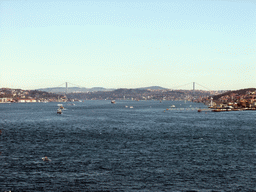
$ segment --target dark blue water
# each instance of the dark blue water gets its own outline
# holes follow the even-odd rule
[[[204,108],[203,104],[174,101],[124,101],[119,101],[115,104],[110,104],[110,101],[87,101],[83,102],[77,102],[75,106],[63,105],[66,109],[62,115],[57,115],[57,103],[5,104],[0,104],[0,128],[2,132],[0,136],[0,191],[136,191],[256,191],[256,111],[223,112],[219,113],[207,112],[198,113],[194,108]],[[52,160],[46,163],[41,159],[46,156]],[[176,108],[172,110],[165,110],[174,104]]]

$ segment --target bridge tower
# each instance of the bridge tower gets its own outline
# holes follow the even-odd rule
[[[193,95],[195,95],[195,82],[193,82]]]
[[[68,83],[66,81],[66,95],[68,91]]]

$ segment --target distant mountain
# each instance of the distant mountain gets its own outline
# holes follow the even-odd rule
[[[75,92],[88,92],[105,91],[111,91],[115,89],[108,89],[101,87],[86,88],[82,87],[68,87],[68,93]],[[50,88],[46,88],[36,89],[39,91],[43,91],[55,93],[64,93],[66,92],[66,88],[64,87],[54,87]]]
[[[110,91],[115,89],[108,89],[101,87],[94,87],[87,90],[91,91],[89,92],[96,91]]]
[[[159,86],[151,86],[149,87],[138,88],[138,89],[143,90],[151,89],[152,90],[163,90],[167,89]]]

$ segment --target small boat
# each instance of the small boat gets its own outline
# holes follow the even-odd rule
[[[198,108],[198,112],[201,112],[203,110],[199,109]]]
[[[133,106],[130,106],[130,108],[133,108]]]
[[[62,110],[60,108],[57,110],[57,114],[62,114]]]
[[[215,109],[211,111],[214,112],[220,112],[224,110],[219,109]]]
[[[174,105],[169,106],[172,108],[173,108],[177,107]]]
[[[62,104],[58,104],[58,105],[60,109],[64,109],[64,106]]]
[[[128,106],[124,106],[127,108],[128,108]]]
[[[111,103],[114,104],[115,104],[115,100],[112,100]]]
[[[42,158],[44,162],[45,161],[52,161],[46,156]]]

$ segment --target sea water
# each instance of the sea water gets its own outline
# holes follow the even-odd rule
[[[57,114],[58,103],[24,103],[0,104],[0,127],[1,131],[0,140],[0,191],[256,191],[256,128],[255,121],[256,111],[237,111],[216,113],[208,111],[206,106],[202,104],[180,101],[137,101],[117,100],[115,105],[108,101],[95,101],[75,102],[74,106],[63,103],[65,109],[61,115]],[[46,155],[51,161],[42,161]],[[202,108],[202,112],[197,112],[198,108]],[[175,104],[175,108],[169,107]]]

